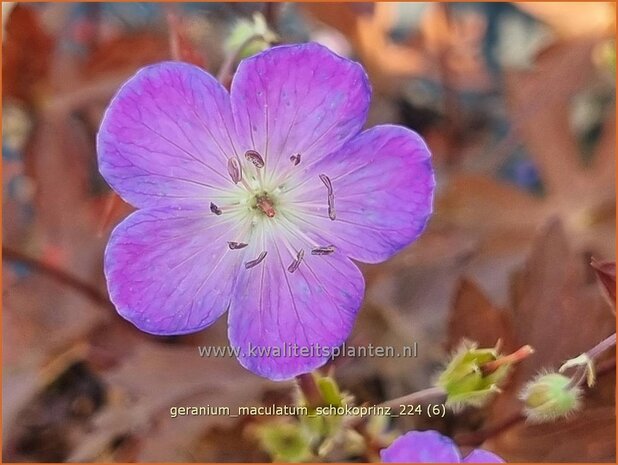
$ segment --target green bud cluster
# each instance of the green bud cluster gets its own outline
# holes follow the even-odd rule
[[[318,407],[327,406],[339,407],[353,404],[353,398],[340,390],[338,385],[334,378],[316,373],[311,373],[307,379],[308,386],[304,386],[311,392],[304,392],[301,387],[297,400],[297,405],[307,408],[307,414],[281,421],[260,425],[254,430],[262,448],[268,453],[275,462],[294,462],[321,461],[324,457],[339,456],[344,457],[358,455],[364,452],[366,446],[364,438],[350,426],[352,418],[340,415],[321,415],[316,413]]]

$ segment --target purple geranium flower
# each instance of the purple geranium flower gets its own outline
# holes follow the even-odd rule
[[[275,47],[241,62],[229,92],[209,74],[194,66],[178,62],[163,62],[142,69],[121,88],[106,112],[97,138],[100,173],[121,197],[138,209],[113,230],[105,255],[105,270],[110,296],[120,314],[145,332],[161,335],[192,333],[210,325],[228,310],[229,338],[243,367],[271,379],[286,379],[321,366],[350,333],[364,293],[364,278],[351,259],[371,263],[382,262],[419,237],[431,212],[434,181],[429,152],[423,140],[411,130],[390,124],[363,131],[370,100],[370,87],[363,68],[315,43]]]
[[[471,452],[463,459],[456,444],[449,438],[435,431],[411,431],[397,438],[391,445],[380,452],[381,462],[396,463],[504,463],[504,460],[492,453],[481,449],[476,449]]]

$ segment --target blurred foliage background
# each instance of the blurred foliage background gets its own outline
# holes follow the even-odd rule
[[[216,74],[229,53],[240,21],[250,22],[258,12],[281,42],[317,41],[364,64],[369,73],[374,93],[369,124],[401,123],[423,134],[433,153],[438,183],[434,215],[423,238],[385,264],[362,267],[368,283],[366,299],[349,344],[401,346],[419,342],[417,359],[339,359],[334,362],[336,379],[362,403],[374,404],[429,386],[447,354],[464,336],[490,347],[500,338],[507,350],[531,343],[537,353],[519,366],[503,394],[489,407],[439,419],[412,417],[392,421],[393,429],[434,428],[452,436],[463,447],[482,445],[511,461],[615,461],[615,358],[610,353],[600,369],[598,386],[587,392],[583,411],[551,425],[531,426],[522,421],[516,390],[541,368],[553,368],[593,346],[615,328],[614,316],[589,265],[591,257],[615,261],[615,5],[610,3],[349,3],[345,4],[183,3],[168,4],[128,3],[3,4],[2,154],[3,158],[3,461],[268,461],[256,443],[251,427],[270,418],[190,417],[170,419],[171,405],[229,406],[292,403],[292,384],[265,381],[243,370],[234,359],[200,359],[196,345],[227,345],[225,319],[197,335],[157,338],[143,334],[118,317],[107,297],[101,259],[109,232],[132,209],[111,192],[96,170],[95,134],[104,109],[119,85],[142,65],[170,58],[191,61]],[[350,455],[339,460],[364,460]]]

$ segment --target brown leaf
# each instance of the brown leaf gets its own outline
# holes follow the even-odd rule
[[[11,285],[3,281],[4,311],[3,339],[4,343],[3,364],[6,373],[3,392],[4,400],[3,422],[7,431],[11,431],[16,422],[20,419],[22,410],[32,402],[38,392],[54,379],[50,375],[50,367],[63,368],[68,361],[63,355],[85,339],[92,329],[105,320],[109,316],[89,300],[42,276],[36,275],[21,280]]]
[[[606,116],[607,118],[603,124],[602,133],[593,157],[591,169],[591,176],[592,180],[604,185],[608,184],[615,185],[615,180],[616,172],[615,168],[616,150],[616,115],[614,111],[615,105],[610,105]]]
[[[614,330],[615,321],[607,311],[597,289],[587,281],[585,273],[586,264],[571,249],[560,221],[552,221],[539,237],[523,270],[516,275],[513,283],[512,314],[514,342],[516,346],[528,344],[534,347],[535,353],[517,366],[511,381],[490,408],[484,427],[491,430],[519,415],[522,407],[517,395],[523,384],[543,369],[556,369],[565,361],[586,351]],[[607,428],[609,411],[613,413],[613,394],[594,401],[587,400],[585,409],[574,414],[572,419],[539,426],[518,423],[491,438],[485,445],[510,461],[523,461],[532,462],[549,460],[558,461],[577,457],[581,460],[599,460],[608,454],[607,445],[615,433]],[[591,405],[600,406],[604,420],[595,419],[599,414],[586,410]],[[610,394],[614,386],[613,375],[604,376],[603,383],[610,383]],[[601,392],[601,385],[596,385],[591,392],[592,397]],[[593,435],[582,436],[587,429],[594,431]],[[547,444],[554,444],[549,450]],[[599,447],[593,450],[587,447]]]
[[[103,42],[94,51],[89,57],[83,68],[83,75],[88,78],[109,73],[114,74],[137,70],[139,67],[169,58],[169,47],[166,39],[159,34],[145,33],[126,35]],[[134,52],[139,49],[139,53]]]
[[[549,25],[558,34],[563,37],[597,36],[610,33],[615,30],[615,4],[611,2],[571,2],[567,3],[547,2],[515,2],[518,7]]]
[[[205,58],[196,48],[186,33],[183,20],[172,7],[168,5],[167,19],[169,31],[170,53],[173,59],[194,64],[205,69],[207,65]]]
[[[507,95],[510,102],[513,121],[522,140],[530,152],[543,180],[545,188],[551,193],[570,194],[581,186],[582,168],[579,146],[570,122],[570,110],[573,96],[589,83],[595,71],[591,56],[597,40],[579,40],[577,41],[554,44],[539,55],[532,70],[509,74],[507,81]]]
[[[503,342],[505,350],[512,348],[512,337],[510,333],[511,323],[508,313],[501,309],[495,307],[475,283],[464,278],[459,283],[455,296],[454,304],[449,317],[448,347],[451,351],[456,348],[464,338],[478,343],[480,347],[494,347],[499,339]]]
[[[534,228],[542,221],[543,215],[540,209],[541,201],[513,185],[498,182],[486,176],[476,175],[459,175],[453,177],[437,199],[436,217],[433,221],[440,220],[443,216],[447,221],[461,224],[474,225],[476,230],[485,232],[494,231],[511,236],[519,235],[531,239]]]
[[[261,448],[257,437],[251,437],[247,430],[246,425],[241,422],[237,422],[236,424],[228,428],[217,426],[208,431],[200,441],[196,448],[194,460],[203,463],[212,463],[235,462],[241,463],[254,462],[268,462],[270,458]]]
[[[555,367],[567,359],[578,355],[593,346],[609,333],[614,326],[614,320],[608,313],[597,289],[586,282],[586,263],[572,252],[561,223],[554,220],[546,229],[539,238],[523,271],[515,281],[513,289],[513,310],[514,332],[517,344],[531,344],[536,350],[535,356],[522,364],[520,374],[525,378],[532,376],[540,367]]]
[[[93,152],[93,148],[84,127],[67,114],[51,112],[41,118],[32,139],[28,154],[29,162],[29,169],[36,186],[36,200],[38,205],[40,218],[53,240],[58,240],[62,234],[68,232],[84,222],[83,216],[87,198],[86,194],[89,190],[90,172],[93,162],[90,157]]]
[[[578,248],[592,250],[595,254],[608,255],[613,254],[615,239],[615,184],[614,180],[615,136],[613,113],[608,111],[601,140],[597,147],[592,166],[585,166],[581,150],[569,117],[574,96],[593,86],[596,71],[592,62],[592,53],[599,39],[579,39],[556,43],[540,54],[531,70],[509,75],[507,81],[507,95],[513,130],[499,146],[510,147],[519,137],[530,153],[539,172],[544,190],[543,196],[534,197],[512,186],[479,176],[472,178],[457,176],[446,187],[437,201],[437,219],[442,211],[447,219],[462,227],[483,232],[483,242],[524,242],[531,240],[530,234],[552,217],[559,217]]]
[[[353,3],[310,3],[301,4],[313,17],[341,32],[351,43],[369,73],[373,85],[380,93],[391,94],[400,89],[404,78],[419,76],[442,82],[448,87],[486,90],[492,86],[492,79],[483,60],[479,59],[485,28],[484,19],[479,15],[464,13],[453,18],[447,8],[439,4],[431,4],[423,16],[422,26],[419,36],[403,45],[392,40],[391,31],[397,16],[396,3],[376,3],[370,6]]]
[[[396,89],[393,84],[403,77],[414,75],[427,75],[430,63],[421,51],[394,43],[389,36],[390,28],[395,18],[394,13],[395,4],[389,3],[377,3],[368,7],[352,3],[310,3],[301,3],[303,9],[309,12],[311,16],[343,33],[351,42],[360,57],[370,76],[373,86],[380,91],[388,93]]]
[[[609,297],[610,301],[615,309],[616,301],[616,262],[602,261],[598,261],[593,258],[591,264],[595,271],[600,282],[603,286]]]
[[[140,441],[137,461],[191,461],[186,451],[193,450],[196,438],[215,425],[232,426],[237,419],[228,415],[214,416],[188,416],[170,417],[170,407],[197,406],[230,407],[230,415],[235,413],[238,406],[245,405],[249,406],[258,405],[265,389],[274,386],[272,382],[258,377],[243,369],[234,358],[200,358],[196,346],[184,347],[160,345],[144,342],[116,369],[105,376],[107,384],[113,387],[112,398],[109,404],[94,421],[94,427],[88,437],[84,439],[71,456],[71,461],[88,461],[95,460],[111,448],[115,437],[131,435]]]
[[[110,191],[105,197],[102,203],[104,204],[103,211],[97,227],[97,235],[100,236],[109,231],[112,226],[117,223],[123,218],[127,216],[132,209],[132,207],[123,201],[121,197],[113,191]]]
[[[451,179],[442,178],[442,188],[436,199],[436,211],[431,223],[445,223],[456,230],[464,230],[478,241],[478,250],[522,250],[529,246],[536,230],[552,217],[560,217],[578,249],[590,250],[596,254],[610,256],[614,253],[615,235],[615,142],[615,122],[612,112],[607,112],[601,139],[595,151],[592,166],[585,166],[577,138],[568,119],[574,95],[586,90],[594,83],[595,72],[590,54],[598,40],[574,40],[557,44],[540,54],[532,70],[510,75],[506,82],[513,131],[498,144],[496,150],[483,148],[499,158],[501,153],[510,153],[520,140],[526,145],[541,176],[545,192],[541,195],[534,196],[512,185],[495,180],[488,176],[455,173]]]
[[[53,40],[43,28],[36,10],[29,5],[17,4],[10,13],[6,25],[5,33],[3,39],[3,50],[2,89],[4,97],[13,97],[24,101],[33,104],[37,96],[36,91],[41,88],[48,75],[53,45]]]
[[[486,39],[487,25],[487,20],[485,16],[477,12],[471,11],[455,11],[450,5],[443,3],[434,3],[428,5],[421,22],[421,41],[423,45],[423,51],[429,55],[430,62],[438,63],[437,77],[445,88],[446,94],[452,89],[473,89],[477,91],[486,91],[493,87],[493,79],[488,69],[482,50]],[[449,114],[450,119],[456,116],[451,110]]]
[[[546,424],[534,425],[520,423],[505,432],[485,442],[483,448],[494,451],[508,462],[548,463],[581,462],[587,463],[598,462],[615,463],[615,446],[616,424],[614,406],[607,406],[591,408],[575,414],[568,419]]]
[[[10,431],[9,440],[4,452],[9,461],[60,462],[65,460],[74,444],[86,429],[90,416],[100,408],[105,401],[104,387],[99,377],[89,369],[86,364],[78,361],[67,367],[23,408]]]

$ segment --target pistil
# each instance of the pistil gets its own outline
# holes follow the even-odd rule
[[[256,207],[261,211],[268,217],[270,218],[274,217],[276,212],[274,208],[273,202],[271,200],[268,195],[264,194],[256,197]]]

